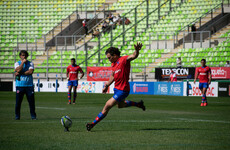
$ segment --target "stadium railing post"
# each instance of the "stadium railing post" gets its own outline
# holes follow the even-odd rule
[[[149,14],[149,0],[146,0],[146,6],[147,4],[146,11],[147,16],[146,21],[146,28],[148,28]]]
[[[159,49],[159,34],[157,32],[157,49]]]
[[[26,51],[28,51],[28,40],[27,42],[28,39],[26,35]]]
[[[38,92],[40,92],[40,83],[39,72],[37,75],[38,79],[38,83],[37,84],[38,88]]]
[[[200,32],[200,46],[202,49],[202,37],[203,39],[202,33],[204,32]]]
[[[158,20],[160,20],[160,0],[158,0]]]
[[[33,48],[29,51],[31,51],[30,58],[32,62],[32,52]]]
[[[66,36],[64,36],[64,45],[66,51],[67,49],[67,45],[66,40]]]
[[[135,37],[137,34],[137,7],[135,7]]]
[[[183,32],[183,48],[185,48],[185,32]]]
[[[76,21],[78,18],[78,3],[76,6],[76,12],[75,10],[76,17]]]
[[[62,53],[64,46],[61,50],[61,80],[63,81],[62,73],[63,71],[63,62]]]
[[[75,54],[76,64],[78,64],[77,60],[77,56],[76,43],[76,37],[77,36],[73,35],[73,41],[75,42],[73,42]]]
[[[101,33],[99,33],[98,40],[98,64],[100,64],[100,39]]]
[[[35,48],[37,52],[37,37],[35,37]]]
[[[46,50],[46,37],[47,36],[43,35],[44,41],[44,50]]]
[[[194,47],[194,34],[195,33],[191,32],[191,36],[192,48]]]
[[[85,55],[85,66],[88,66],[88,61],[87,63],[88,59],[87,60],[88,56],[88,52],[87,47],[87,43],[85,43],[85,39],[84,37],[84,41],[85,45],[84,43],[85,47],[84,45]]]
[[[113,24],[111,30],[110,28],[111,37],[111,41],[110,44],[112,48],[113,45],[113,34],[112,29],[113,31]]]
[[[147,78],[146,71],[146,66],[144,66],[144,80],[146,83],[147,79],[146,76]]]
[[[56,50],[57,52],[57,40],[58,36],[55,37],[55,42]]]
[[[49,66],[48,62],[49,58],[48,57],[48,50],[44,49],[46,50],[47,60],[46,73],[46,79],[48,82],[48,64]],[[44,39],[45,41],[45,38]]]
[[[64,20],[61,20],[61,36],[62,34],[62,21]]]
[[[171,7],[171,0],[169,2],[169,10],[170,12],[172,8]]]
[[[14,63],[16,63],[16,49],[14,49]]]
[[[18,37],[17,35],[17,50],[19,50],[19,46]]]
[[[175,49],[175,31],[173,34],[173,49]]]
[[[70,15],[68,16],[69,24],[69,32],[70,30]]]
[[[54,44],[54,29],[52,29],[52,44]]]
[[[212,32],[208,31],[209,35],[209,47],[211,47],[211,33]]]
[[[55,83],[56,94],[58,91],[58,78],[57,77],[58,75],[56,73],[56,85]]]
[[[125,17],[123,15],[123,45],[125,45]]]
[[[178,32],[176,32],[176,44],[178,44]]]
[[[167,49],[167,34],[165,32],[165,49]]]
[[[151,42],[150,37],[151,39],[151,33],[149,33],[149,48],[151,51]]]

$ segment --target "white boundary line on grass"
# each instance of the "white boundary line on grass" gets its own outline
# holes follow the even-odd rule
[[[192,122],[207,122],[220,123],[228,123],[229,125],[230,121],[216,120],[208,120],[198,119],[194,119],[180,118],[170,118],[172,119],[185,121]]]
[[[66,108],[61,108],[49,107],[42,107],[39,106],[35,108],[42,109],[48,109],[61,110],[66,110]]]
[[[167,123],[171,123],[169,122],[173,123],[174,121],[174,123],[179,122],[206,122],[219,123],[223,123],[230,124],[230,121],[226,121],[220,120],[219,121],[215,120],[210,120],[194,119],[178,118],[170,118],[174,120],[103,120],[103,122],[108,123],[112,122],[117,123],[165,123],[163,122]],[[60,121],[55,120],[57,121],[52,120],[52,121],[47,120],[47,121],[36,120],[34,121],[28,121],[30,122],[26,121],[27,122],[19,121],[10,122],[16,124],[18,123],[21,124],[26,123],[24,124],[29,123],[56,123]],[[88,120],[73,120],[73,123],[77,122],[80,123],[86,123],[90,121]],[[9,124],[9,122],[0,122],[0,124]]]

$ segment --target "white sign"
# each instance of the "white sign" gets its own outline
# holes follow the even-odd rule
[[[86,81],[79,81],[78,84],[77,92],[82,93],[102,93],[102,90],[105,85],[106,82]],[[56,81],[48,81],[46,82],[40,82],[40,92],[56,92]],[[67,81],[63,82],[64,81],[60,81],[59,83],[58,81],[58,87],[57,91],[60,92],[68,92],[68,90]],[[114,84],[112,84],[109,88],[108,93],[113,93]],[[38,87],[37,83],[38,82],[34,83],[34,88],[36,92],[38,91]],[[13,83],[13,91],[16,91],[15,84],[15,80]]]
[[[211,82],[211,85],[210,83],[208,90],[207,88],[206,96],[209,97],[218,97],[218,82]],[[199,88],[199,82],[197,82],[194,84],[193,82],[189,82],[190,86],[191,84],[191,89],[189,91],[189,96],[202,96],[202,94]],[[185,81],[184,83],[184,87],[188,87],[187,86],[187,84]],[[184,90],[184,96],[186,96],[186,92],[188,91]],[[183,88],[185,89],[187,88]]]

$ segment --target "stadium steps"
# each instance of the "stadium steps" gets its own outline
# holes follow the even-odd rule
[[[46,61],[47,57],[47,53],[45,52],[44,51],[43,55],[39,56],[38,55],[34,61],[33,59],[34,66],[36,67],[40,64],[44,62],[45,59]],[[53,48],[52,48],[48,50],[48,58],[49,57],[55,53],[56,51],[56,47],[55,49]]]
[[[202,26],[206,24],[208,22],[212,20],[211,14],[210,13],[208,14],[203,18],[202,17],[201,26]],[[222,13],[222,12],[221,8],[217,9],[213,12],[213,18],[214,18]],[[183,39],[183,32],[188,32],[187,28],[185,31],[184,29],[184,31],[179,33],[178,36],[178,40]],[[194,23],[196,24],[195,25],[197,29],[200,28],[200,22],[198,21]],[[191,30],[189,27],[189,32],[191,32]]]
[[[220,38],[221,34],[225,33],[230,30],[230,22],[229,24],[220,30],[218,31],[214,34],[213,35],[211,38],[213,40],[218,40],[222,38]]]
[[[161,58],[157,58],[154,63],[148,64],[150,65],[146,68],[146,72],[147,74],[149,73],[157,67],[168,58],[173,57],[175,53],[176,53],[181,49],[183,48],[183,45],[179,44],[181,45],[179,45],[174,49],[168,53],[166,54],[161,55]],[[206,16],[202,18],[201,25],[202,26],[203,25],[210,21],[212,18],[211,14],[207,14]],[[213,12],[213,18],[214,18],[220,14],[222,13],[222,12],[221,8],[217,9]],[[183,31],[178,34],[178,40],[184,39],[183,38],[183,34],[184,32],[188,32],[187,28],[186,30]],[[199,21],[195,23],[196,27],[199,27],[200,26],[199,24],[200,22]],[[143,71],[142,73],[135,75],[138,76],[141,74],[143,74]]]
[[[89,42],[90,41],[92,38],[92,33],[87,34],[89,35],[85,35],[85,37],[81,38],[76,42],[76,46],[81,46],[85,43],[83,42],[88,42],[90,43],[88,43],[90,47],[91,46],[97,46],[97,43],[93,42]],[[104,21],[109,22],[109,20],[107,17],[105,18],[102,20],[101,20],[99,24],[90,30],[97,30],[97,29],[101,30],[102,26],[102,25]],[[116,16],[120,13],[113,12],[112,14]]]
[[[163,62],[168,58],[172,57],[174,54],[178,52],[178,50],[182,48],[184,46],[182,45],[178,46],[177,48],[173,49],[172,50],[172,51],[166,54],[163,54],[161,58],[156,59],[156,61],[154,63],[150,64],[149,65],[146,70],[146,72],[150,71],[154,68],[158,66],[159,66],[159,64]]]
[[[69,20],[67,16],[67,18],[63,20],[62,25],[60,24],[57,26],[53,28],[53,32],[52,30],[47,34],[45,36],[46,40],[45,42],[47,43],[51,40],[53,39],[53,35],[54,37],[60,33],[61,33],[61,31],[66,29],[67,27],[68,29],[69,24]],[[44,42],[44,38],[40,38],[42,39],[38,39],[37,42],[37,49],[40,50],[44,50]],[[77,18],[76,13],[72,13],[70,16],[70,24],[74,22],[76,19]],[[19,50],[27,48],[26,47],[26,43],[22,43],[24,44],[19,44],[18,46]],[[29,47],[33,46],[34,45],[35,45],[33,42],[32,44],[28,44]]]

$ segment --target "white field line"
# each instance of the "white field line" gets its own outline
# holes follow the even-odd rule
[[[111,123],[109,122],[120,123],[171,123],[176,122],[174,123],[179,122],[204,122],[219,123],[223,123],[230,124],[230,121],[226,121],[220,120],[219,121],[215,120],[210,120],[194,119],[178,118],[170,118],[174,120],[104,120],[101,122]],[[39,124],[48,123],[55,123],[60,122],[56,120],[56,121],[53,120],[49,121],[50,120],[44,121],[38,120],[27,122],[29,121],[22,122],[21,120],[19,121],[10,122],[13,124],[28,124],[26,123],[30,124],[35,123]],[[86,123],[91,121],[93,120],[73,120],[73,123]],[[0,122],[0,124],[9,124],[9,122]]]
[[[170,118],[172,119],[184,121],[191,122],[207,122],[220,123],[228,123],[229,125],[230,121],[216,120],[210,120],[198,119],[194,119],[180,118]]]
[[[62,108],[50,107],[37,107],[35,108],[42,109],[48,109],[61,110],[65,110],[67,108]]]

